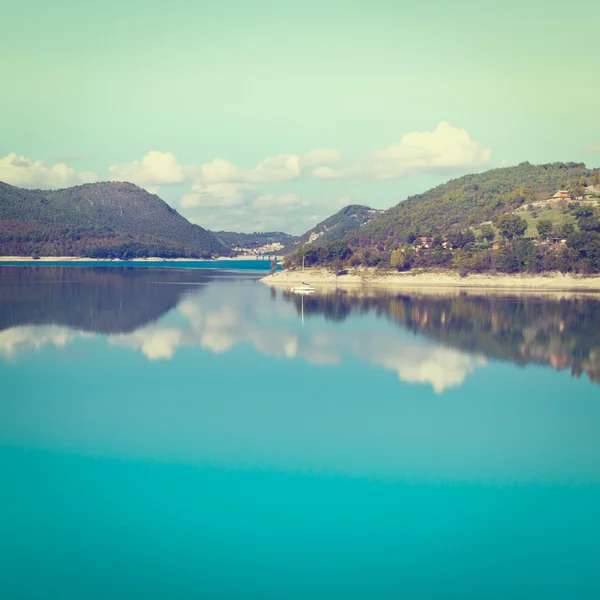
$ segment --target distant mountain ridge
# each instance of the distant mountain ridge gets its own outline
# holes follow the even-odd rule
[[[156,195],[152,194],[133,184],[124,182],[108,182],[88,184],[57,190],[32,190],[20,188],[0,182],[0,255],[15,255],[82,256],[97,258],[126,258],[156,256],[200,258],[218,254],[229,255],[229,249],[205,229],[191,223]]]
[[[298,237],[284,249],[286,253],[293,252],[305,244],[310,243],[315,243],[319,244],[332,241],[343,238],[348,233],[358,230],[363,226],[385,212],[362,205],[348,205],[333,215],[318,224],[310,230]]]
[[[209,232],[230,249],[237,248],[257,249],[270,244],[280,244],[283,246],[291,245],[297,237],[283,232],[264,232],[244,233],[225,231],[211,231]]]

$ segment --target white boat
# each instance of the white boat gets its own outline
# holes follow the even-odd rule
[[[291,288],[291,291],[295,293],[309,294],[314,292],[315,290],[314,286],[311,285],[304,282],[302,282],[301,285],[297,286]]]

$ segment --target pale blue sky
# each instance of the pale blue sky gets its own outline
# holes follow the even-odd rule
[[[599,72],[600,47],[590,24],[600,21],[600,7],[588,0],[515,2],[431,1],[414,4],[386,1],[224,2],[189,2],[37,0],[3,5],[0,23],[0,132],[0,179],[27,187],[56,187],[94,179],[113,179],[122,175],[158,193],[192,220],[212,228],[280,228],[298,233],[349,201],[385,208],[452,175],[527,160],[535,163],[579,159],[591,166],[600,166]],[[296,157],[282,170],[256,175],[253,168],[263,160],[280,155]],[[217,174],[200,169],[218,157],[238,169]],[[315,149],[338,149],[342,156],[324,160],[302,158]],[[449,125],[432,137],[405,138],[403,145],[394,147],[407,133],[436,131],[441,121]],[[145,168],[134,164],[150,152],[158,152]],[[315,173],[314,169],[335,169],[335,180]],[[52,167],[64,161],[73,171]]]

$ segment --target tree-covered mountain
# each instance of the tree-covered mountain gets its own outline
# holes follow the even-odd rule
[[[373,209],[367,206],[359,205],[348,205],[333,215],[318,224],[310,230],[298,237],[290,244],[285,249],[286,252],[292,252],[308,243],[322,244],[343,238],[348,233],[359,229],[367,223],[382,214],[385,211]]]
[[[237,248],[246,248],[253,249],[262,247],[271,244],[281,244],[285,247],[293,243],[297,238],[289,234],[282,232],[263,232],[245,233],[222,231],[210,231],[215,237],[230,249]]]
[[[285,259],[287,264],[328,265],[336,270],[359,266],[391,268],[401,270],[417,268],[447,268],[456,270],[465,275],[474,272],[534,273],[544,271],[600,273],[600,169],[587,169],[583,163],[556,163],[541,165],[522,163],[518,166],[492,170],[455,179],[402,202],[340,239],[322,244],[306,243]]]
[[[363,227],[351,239],[353,245],[361,247],[384,248],[409,242],[413,236],[445,235],[451,232],[479,226],[483,222],[490,221],[504,213],[513,211],[522,205],[551,197],[558,190],[568,190],[575,197],[583,195],[583,186],[587,183],[600,183],[598,170],[587,169],[583,163],[556,163],[536,165],[525,162],[516,166],[490,170],[483,173],[467,175],[447,182],[423,193],[411,197],[391,208]]]
[[[154,256],[199,258],[219,254],[230,254],[229,249],[202,227],[192,224],[160,198],[130,183],[113,182],[88,184],[57,190],[32,190],[19,188],[0,182],[0,255],[16,255],[79,256],[99,258],[125,258]]]

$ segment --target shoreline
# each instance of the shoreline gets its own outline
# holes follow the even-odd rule
[[[325,269],[304,269],[306,270],[282,271],[263,277],[260,281],[273,287],[284,287],[305,282],[316,287],[322,286],[326,288],[336,287],[340,288],[375,287],[406,289],[472,289],[505,291],[509,290],[540,291],[575,291],[600,292],[600,276],[584,276],[558,273],[538,274],[517,274],[513,275],[503,274],[474,274],[462,277],[458,273],[448,272],[378,272],[372,269],[349,270],[347,274],[339,276]]]
[[[0,256],[0,262],[32,262],[36,263],[51,262],[113,262],[117,264],[121,263],[138,262],[144,263],[145,262],[151,263],[158,262],[204,262],[209,263],[223,261],[250,261],[263,262],[270,261],[270,259],[258,259],[253,255],[240,255],[233,257],[220,257],[212,259],[184,258],[163,258],[159,257],[139,258],[133,258],[124,260],[111,258],[91,258],[67,256],[46,256],[35,259],[31,257],[17,256]]]

